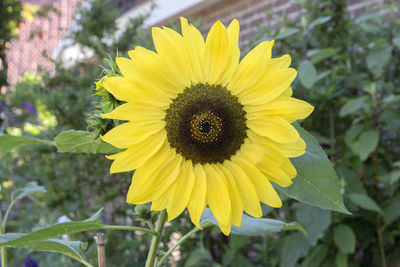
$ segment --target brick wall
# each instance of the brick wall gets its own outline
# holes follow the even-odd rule
[[[63,36],[65,31],[69,26],[73,18],[77,5],[83,0],[27,0],[21,2],[37,5],[52,5],[60,11],[60,16],[51,12],[47,18],[36,18],[31,22],[28,21],[20,25],[19,36],[7,44],[8,49],[6,53],[8,65],[8,82],[12,85],[18,81],[23,72],[29,72],[36,73],[38,65],[48,70],[54,71],[54,64],[41,55],[44,52],[51,57],[54,49]]]
[[[276,14],[283,15],[287,15],[291,18],[297,18],[302,10],[290,0],[226,0],[197,12],[189,12],[190,17],[195,18],[202,18],[203,23],[202,28],[203,32],[206,33],[216,20],[220,20],[227,26],[235,17],[239,20],[241,29],[240,30],[240,42],[241,44],[255,33],[258,25],[274,25],[272,18],[267,15],[266,11],[269,10]],[[382,3],[386,0],[349,0],[348,8],[349,16],[353,17],[364,13],[367,6],[376,3]]]

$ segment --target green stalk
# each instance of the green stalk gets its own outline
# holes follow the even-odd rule
[[[2,267],[6,267],[7,265],[6,253],[6,249],[3,245],[3,247],[1,247],[1,265]],[[3,234],[3,228],[1,223],[0,226],[0,234]]]
[[[165,222],[167,218],[166,215],[167,215],[166,210],[162,210],[160,214],[156,225],[156,231],[159,235],[154,235],[151,244],[150,248],[145,267],[154,267],[157,254],[161,237]]]

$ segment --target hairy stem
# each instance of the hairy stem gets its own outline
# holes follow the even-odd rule
[[[161,237],[165,222],[167,217],[165,216],[167,215],[166,210],[162,210],[160,214],[156,225],[156,229],[155,229],[158,234],[159,235],[154,235],[151,244],[150,248],[145,267],[154,267],[157,254]]]

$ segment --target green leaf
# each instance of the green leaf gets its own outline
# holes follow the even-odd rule
[[[362,208],[372,211],[380,213],[382,213],[382,212],[381,208],[377,205],[375,201],[368,196],[369,195],[358,193],[352,193],[347,195],[347,197],[355,204]]]
[[[307,254],[310,247],[310,244],[304,235],[300,233],[295,233],[286,237],[281,251],[281,259],[280,266],[283,267],[291,267],[295,266],[295,265],[299,259]]]
[[[400,217],[400,196],[397,197],[391,200],[386,203],[385,204],[383,208],[383,215],[385,223],[385,226],[388,226],[395,221]]]
[[[60,253],[75,259],[87,266],[93,266],[86,261],[85,257],[82,252],[85,247],[85,243],[78,241],[67,241],[59,239],[47,239],[45,240],[36,240],[19,243],[12,243],[12,245],[8,245],[8,247],[19,248],[23,248],[33,250],[51,252]],[[11,242],[11,241],[22,237],[27,234],[17,233],[7,233],[9,234],[0,235],[0,243]]]
[[[326,257],[328,253],[329,248],[328,245],[323,244],[321,245],[317,245],[315,248],[308,257],[306,257],[302,263],[301,267],[319,267]]]
[[[287,28],[286,28],[280,31],[279,34],[277,34],[274,38],[274,40],[278,40],[286,38],[292,35],[300,32],[299,29],[295,28],[289,28],[291,27]]]
[[[353,231],[349,226],[342,224],[337,226],[336,226],[334,230],[334,241],[342,253],[349,254],[350,254],[354,253],[356,244],[356,239],[355,235]]]
[[[396,37],[395,39],[394,37],[392,41],[395,46],[400,49],[400,37]]]
[[[367,96],[361,96],[354,99],[350,100],[341,108],[340,113],[339,112],[340,117],[344,117],[348,115],[353,114],[359,110],[364,107],[368,98]]]
[[[366,60],[367,62],[367,66],[369,69],[374,75],[377,78],[381,77],[383,73],[384,69],[384,68],[389,62],[391,58],[392,52],[392,46],[391,46],[387,44],[376,44],[372,50],[368,55]]]
[[[299,157],[292,159],[291,160],[297,171],[298,175],[293,180],[293,185],[284,188],[277,185],[274,185],[278,190],[289,197],[305,203],[325,209],[333,210],[349,214],[343,203],[342,197],[340,193],[340,187],[339,182],[332,164],[327,157],[325,153],[314,138],[306,131],[297,124],[293,124],[303,139],[306,143],[306,153]]]
[[[347,254],[341,252],[337,253],[337,254],[335,258],[336,267],[347,267],[348,265],[348,263]]]
[[[203,248],[199,248],[194,250],[190,253],[190,254],[189,258],[185,261],[184,267],[210,267],[208,266],[214,267],[213,260],[211,255],[209,251]]]
[[[302,203],[300,203],[296,211],[296,218],[299,223],[304,227],[307,234],[307,238],[310,244],[312,244],[319,238],[323,237],[325,230],[329,227],[331,220],[331,212],[327,210],[323,210],[317,207],[312,206]]]
[[[307,54],[308,57],[310,57],[310,61],[314,64],[316,64],[326,59],[331,57],[336,54],[337,54],[338,50],[334,48],[329,47],[329,48],[320,49],[316,49],[310,50]]]
[[[367,131],[362,133],[359,138],[359,150],[354,152],[356,152],[359,156],[362,161],[366,160],[369,156],[376,148],[378,144],[379,140],[379,132],[375,130],[369,130]]]
[[[299,70],[299,78],[301,83],[305,88],[310,89],[314,84],[317,80],[317,72],[314,66],[310,61],[306,60],[300,63]]]
[[[40,192],[42,193],[46,193],[46,189],[44,187],[40,186],[35,182],[29,182],[25,187],[17,189],[11,193],[11,201],[14,202],[27,196],[32,194]]]
[[[319,25],[323,24],[327,22],[331,19],[331,16],[328,16],[324,17],[320,17],[316,19],[308,25],[308,29],[311,30],[316,26]]]
[[[7,153],[16,148],[28,145],[37,145],[41,144],[52,145],[54,144],[50,141],[36,138],[24,136],[19,136],[4,135],[0,136],[0,159]]]
[[[248,236],[257,236],[264,235],[285,230],[299,230],[304,232],[304,229],[300,226],[293,223],[288,223],[277,220],[272,219],[260,218],[254,218],[247,215],[243,213],[242,218],[241,227],[239,227],[232,225],[231,234],[243,235]],[[217,221],[209,208],[206,208],[204,212],[201,217],[200,224],[203,225],[208,222],[213,224],[218,225]]]
[[[55,224],[41,228],[25,234],[19,234],[13,238],[5,238],[4,235],[0,235],[0,247],[7,246],[20,246],[27,242],[40,241],[59,236],[66,234],[70,234],[85,231],[102,229],[103,225],[99,219],[101,213],[103,209],[100,209],[91,217],[86,220],[82,221],[75,221],[60,223]]]
[[[56,146],[59,152],[63,153],[65,152],[78,153],[113,153],[121,151],[110,144],[102,142],[99,138],[96,138],[95,134],[91,132],[81,131],[69,130],[61,133],[56,136],[55,141]]]

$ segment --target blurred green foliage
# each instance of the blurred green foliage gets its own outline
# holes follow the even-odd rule
[[[291,200],[285,200],[283,208],[277,211],[263,205],[264,216],[288,221],[298,221],[309,235],[296,232],[258,237],[222,236],[217,228],[202,232],[181,245],[179,266],[349,266],[395,266],[400,264],[400,223],[400,195],[399,190],[400,168],[400,35],[400,19],[395,2],[371,6],[363,15],[351,19],[346,12],[347,0],[297,0],[296,3],[304,8],[302,15],[294,20],[274,14],[268,14],[278,23],[279,27],[265,26],[259,28],[256,35],[249,43],[247,50],[262,40],[276,40],[273,52],[277,56],[290,53],[293,65],[298,71],[298,77],[293,86],[295,96],[312,103],[316,108],[311,117],[301,124],[312,133],[325,148],[339,175],[346,206],[354,214],[346,215],[317,208]],[[88,126],[99,135],[114,126],[114,121],[100,119],[101,106],[94,102],[94,92],[98,93],[97,99],[118,104],[101,90],[96,91],[94,82],[110,70],[117,71],[109,59],[101,63],[101,58],[108,58],[106,52],[122,54],[138,45],[152,49],[151,39],[141,29],[145,16],[132,20],[122,33],[117,33],[116,20],[119,15],[118,10],[109,8],[107,1],[95,0],[91,9],[81,7],[81,17],[77,20],[80,30],[69,35],[78,44],[93,51],[93,57],[79,62],[72,67],[65,68],[57,63],[56,75],[51,76],[45,72],[38,76],[26,74],[7,96],[2,108],[3,120],[0,130],[15,134],[22,133],[39,137],[53,137],[61,131],[69,129],[86,130]],[[104,223],[110,222],[139,225],[147,222],[134,222],[132,215],[143,214],[148,223],[152,218],[145,206],[134,209],[125,203],[125,196],[130,183],[129,174],[109,175],[109,162],[101,155],[75,154],[58,154],[51,146],[26,147],[3,158],[1,162],[1,198],[7,200],[11,189],[34,179],[46,188],[47,194],[40,196],[36,203],[20,201],[19,213],[14,213],[9,220],[9,229],[17,231],[55,222],[63,214],[74,220],[85,218],[105,205]],[[107,232],[106,260],[114,266],[143,266],[150,237],[126,232]],[[34,252],[35,256],[43,266],[75,266],[79,264],[59,255]],[[193,227],[187,215],[175,219],[165,230],[165,236],[183,235]],[[96,247],[92,239],[93,233],[74,234],[73,238],[89,242],[87,254],[90,263],[96,261]],[[28,252],[20,250],[8,250],[11,263],[18,267]],[[102,74],[98,64],[105,66]],[[161,245],[167,247],[167,239]]]
[[[22,20],[22,12],[23,8],[21,3],[19,1],[9,0],[2,0],[0,3],[0,88],[5,85],[7,85],[7,76],[8,64],[7,64],[5,52],[8,46],[10,45],[9,42],[17,33],[19,24]]]

